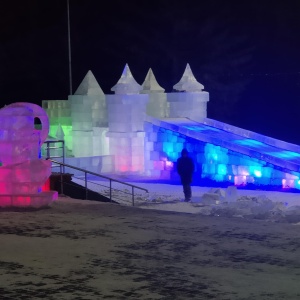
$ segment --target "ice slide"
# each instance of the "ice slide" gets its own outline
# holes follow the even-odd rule
[[[205,142],[214,144],[245,155],[265,161],[272,164],[284,172],[293,171],[300,172],[300,146],[253,132],[218,121],[207,118],[196,120],[192,120],[185,118],[179,118],[157,119],[151,118],[150,122],[160,127],[174,131],[194,139]]]

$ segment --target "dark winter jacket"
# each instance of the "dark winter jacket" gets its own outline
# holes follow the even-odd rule
[[[188,154],[187,150],[183,149],[181,153],[181,157],[177,160],[177,171],[181,178],[182,183],[191,183],[192,181],[192,177],[194,170],[194,163],[192,158],[188,156]]]

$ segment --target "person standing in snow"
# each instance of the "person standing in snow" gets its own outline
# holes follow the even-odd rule
[[[188,156],[188,151],[184,148],[181,152],[181,156],[177,161],[177,171],[181,179],[181,181],[185,198],[185,202],[187,202],[191,200],[192,193],[191,188],[192,178],[194,171],[194,163],[192,158]]]

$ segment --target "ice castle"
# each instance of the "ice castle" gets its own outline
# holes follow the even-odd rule
[[[66,163],[91,171],[104,174],[135,175],[144,176],[149,179],[178,180],[176,169],[176,162],[183,148],[187,149],[195,161],[196,169],[194,179],[195,183],[207,180],[218,183],[241,185],[275,186],[286,188],[300,188],[300,146],[292,144],[211,119],[207,117],[207,104],[210,94],[204,90],[204,86],[196,80],[188,63],[180,81],[173,87],[176,92],[167,93],[158,83],[150,68],[142,85],[138,85],[126,63],[120,79],[111,89],[115,93],[105,95],[91,71],[88,72],[74,94],[69,96],[67,100],[42,100],[42,106],[49,116],[50,124],[49,139],[64,139],[67,152]]]

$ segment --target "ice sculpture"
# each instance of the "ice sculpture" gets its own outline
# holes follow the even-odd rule
[[[126,64],[122,73],[121,77],[115,86],[114,86],[110,89],[116,93],[114,94],[135,94],[139,93],[142,89],[142,88],[136,81],[132,75],[131,71],[130,70],[128,64]]]
[[[191,69],[189,64],[187,64],[186,68],[182,77],[180,81],[172,87],[175,89],[175,90],[189,92],[201,92],[204,88],[204,86],[196,80]]]
[[[42,144],[48,136],[49,128],[48,117],[46,113],[40,106],[29,103],[15,103],[0,109],[0,158],[1,162],[0,171],[0,207],[14,206],[23,207],[42,207],[57,199],[57,191],[43,191],[41,188],[51,174],[51,162],[40,158],[40,149]],[[42,125],[42,130],[34,130],[34,118],[39,118]]]
[[[96,134],[100,133],[101,134],[107,132],[107,115],[105,95],[102,90],[92,72],[89,70],[85,77],[76,91],[74,95],[69,95],[69,100],[71,104],[72,128],[72,148],[74,156],[79,157],[95,156],[108,154],[103,144]],[[85,147],[82,147],[83,144],[89,146]]]
[[[146,111],[148,115],[158,118],[164,118],[168,117],[169,112],[168,110],[168,106],[166,94],[163,92],[165,91],[158,83],[155,77],[151,68],[150,68],[142,85],[143,90],[140,92],[144,94],[149,94],[149,101],[147,105],[147,109]]]
[[[95,172],[120,173],[140,173],[156,179],[179,180],[175,165],[182,148],[187,148],[197,164],[195,179],[212,180],[216,183],[224,182],[241,186],[248,184],[278,186],[300,189],[300,146],[294,145],[221,122],[207,118],[207,103],[209,99],[209,93],[203,90],[204,86],[196,80],[189,64],[187,64],[181,80],[172,87],[178,92],[166,93],[157,81],[150,68],[142,86],[136,82],[127,64],[126,64],[120,79],[112,89],[116,94],[105,96],[91,71],[89,71],[73,96],[69,96],[69,100],[51,100],[43,101],[43,107],[47,110],[51,123],[51,137],[63,138],[69,150],[67,159],[69,164],[79,166]]]
[[[174,118],[187,117],[191,119],[207,118],[207,103],[209,100],[209,96],[208,92],[203,91],[204,86],[196,80],[188,63],[181,79],[178,83],[173,86],[174,89],[179,91],[183,93],[168,93],[167,97],[170,107],[169,117]]]
[[[107,95],[108,121],[109,132],[106,134],[109,138],[110,154],[114,156],[115,160],[115,172],[120,173],[129,172],[140,173],[144,172],[144,148],[145,138],[144,125],[146,114],[146,107],[148,100],[148,95],[139,93],[142,88],[134,79],[127,64],[126,64],[121,77],[117,84],[112,89],[115,93],[115,95]]]

